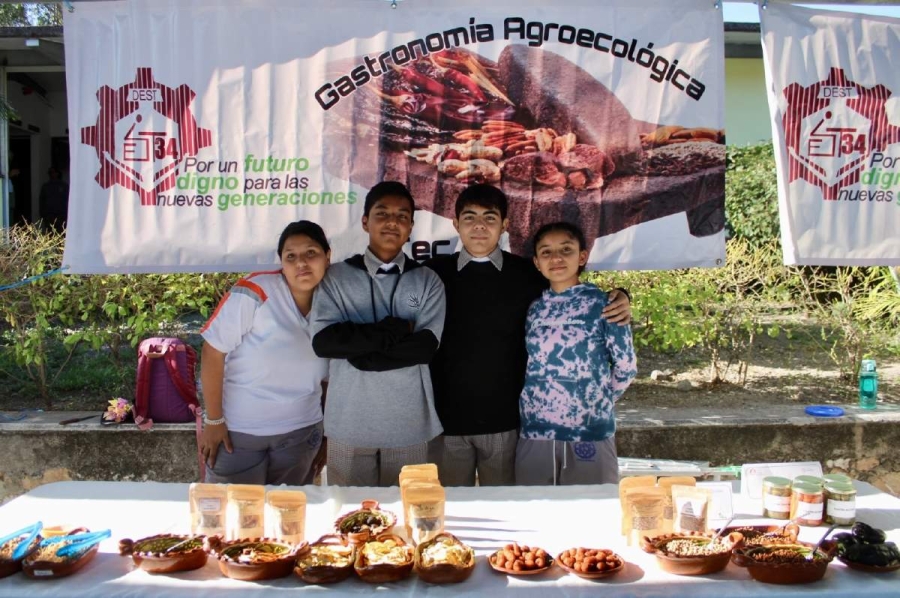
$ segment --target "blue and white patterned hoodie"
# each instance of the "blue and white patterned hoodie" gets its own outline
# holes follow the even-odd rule
[[[609,323],[601,314],[608,301],[608,294],[591,284],[578,284],[560,293],[548,289],[530,307],[526,323],[526,339],[528,358],[525,384],[520,398],[521,432],[523,438],[582,442],[603,440],[615,434],[614,403],[620,398],[636,375],[636,359],[630,327]]]

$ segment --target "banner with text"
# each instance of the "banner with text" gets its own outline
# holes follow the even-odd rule
[[[829,11],[817,11],[773,2],[760,12],[765,67],[778,175],[779,203],[784,261],[788,264],[817,265],[900,265],[900,105],[895,93],[900,92],[900,74],[895,67],[900,54],[900,20]]]
[[[536,0],[484,2],[401,1],[393,11],[388,1],[342,0],[328,2],[132,0],[82,3],[64,21],[71,161],[71,197],[64,263],[74,273],[210,271],[248,271],[275,264],[279,232],[291,221],[308,218],[321,224],[332,241],[335,261],[364,250],[368,239],[360,224],[366,192],[380,180],[399,180],[411,188],[418,209],[408,254],[419,260],[458,249],[458,235],[453,226],[455,199],[465,186],[483,181],[501,187],[509,197],[509,228],[501,243],[514,252],[528,254],[531,234],[544,223],[560,220],[577,221],[585,230],[593,269],[644,269],[719,265],[724,259],[724,66],[722,14],[707,0],[583,0],[556,6]]]

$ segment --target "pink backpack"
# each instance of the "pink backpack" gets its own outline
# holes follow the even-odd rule
[[[193,421],[199,417],[200,410],[195,379],[196,351],[178,338],[150,338],[141,342],[138,349],[137,383],[135,405],[135,423],[142,429],[150,429],[154,422],[163,423],[184,423]]]

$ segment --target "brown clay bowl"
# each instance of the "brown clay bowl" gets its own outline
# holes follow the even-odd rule
[[[812,544],[799,542],[790,544],[744,547],[740,547],[734,550],[732,557],[732,561],[735,565],[746,568],[753,579],[765,583],[785,585],[810,583],[821,580],[834,556],[836,546],[833,542],[825,540],[817,553],[818,557],[812,561],[804,559],[797,562],[761,562],[753,556],[776,550],[793,550],[804,556],[808,554],[814,548]]]
[[[567,565],[563,561],[563,555],[562,553],[554,559],[560,567],[567,572],[585,579],[598,579],[612,576],[621,572],[625,567],[625,560],[619,555],[613,552],[613,557],[618,560],[618,565],[612,568],[607,569],[584,572],[577,570]]]
[[[39,560],[40,556],[36,551],[23,560],[22,569],[26,576],[35,579],[54,579],[66,577],[78,571],[88,564],[95,557],[99,550],[99,544],[95,544],[88,549],[75,557],[57,561],[49,560]]]
[[[329,534],[321,537],[316,541],[302,548],[298,553],[294,573],[304,581],[311,584],[327,584],[340,582],[351,576],[354,572],[355,550],[352,546],[348,546],[347,540],[338,534]],[[308,559],[315,551],[325,549],[342,553],[346,551],[348,558],[346,565],[316,565],[308,564]]]
[[[21,570],[24,557],[21,559],[13,560],[0,558],[0,579],[7,577]],[[25,556],[27,557],[38,545],[43,538],[39,533],[32,541],[31,547]],[[18,544],[25,539],[22,535],[15,539],[16,541],[15,547],[18,547]],[[14,542],[11,539],[9,543]]]
[[[451,533],[441,532],[431,539],[416,546],[414,557],[415,568],[418,576],[424,581],[435,584],[459,583],[469,578],[474,570],[475,564],[475,553],[473,549],[463,543]],[[457,545],[466,552],[467,556],[461,565],[446,562],[436,562],[429,565],[424,564],[424,553],[431,547],[440,542]]]
[[[385,533],[379,535],[373,540],[357,548],[354,569],[360,580],[371,583],[387,583],[402,580],[409,576],[414,564],[413,549],[401,538],[393,534]],[[370,546],[377,542],[384,542],[392,539],[398,546],[403,548],[405,561],[396,563],[370,563],[366,554],[366,546]]]
[[[773,525],[769,526],[763,525],[733,526],[726,528],[724,534],[729,534],[735,532],[741,533],[744,541],[740,544],[745,547],[758,545],[775,544],[791,544],[796,542],[800,529],[798,525],[794,523],[789,523],[782,526]]]
[[[119,542],[119,551],[121,556],[130,556],[137,568],[152,574],[167,574],[198,569],[206,565],[208,554],[204,547],[205,536],[200,536],[161,534],[134,541],[125,538]]]
[[[652,538],[644,537],[641,542],[641,547],[645,552],[656,555],[660,568],[666,572],[678,575],[705,575],[721,571],[726,568],[731,557],[732,550],[743,542],[741,533],[734,532],[722,538],[727,548],[720,552],[706,555],[680,555],[669,552],[665,547],[671,540],[691,540],[699,542],[705,540],[710,541],[714,534],[699,532],[684,532],[663,535]]]
[[[227,577],[243,581],[255,581],[285,577],[290,574],[294,566],[297,552],[305,547],[306,543],[297,546],[272,538],[248,538],[225,542],[218,536],[211,536],[206,541],[207,549],[216,555],[221,573]]]
[[[513,569],[498,566],[496,563],[496,557],[505,550],[501,549],[489,555],[487,561],[491,569],[499,573],[516,576],[525,576],[538,575],[546,572],[553,566],[555,559],[547,552],[547,562],[545,567],[526,570],[517,571]],[[538,550],[538,547],[530,547],[534,550]]]
[[[394,513],[381,509],[379,503],[374,500],[366,500],[361,503],[361,508],[342,514],[335,522],[335,532],[347,536],[354,533],[365,533],[367,530],[371,538],[380,534],[390,532],[396,523],[397,519]]]

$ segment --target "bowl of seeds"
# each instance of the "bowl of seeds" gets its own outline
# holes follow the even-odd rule
[[[89,564],[98,553],[100,537],[87,543],[82,539],[88,532],[68,534],[64,537],[59,537],[42,540],[36,549],[22,560],[22,570],[25,575],[33,579],[56,579],[66,577],[77,572]],[[77,528],[81,530],[86,528]]]
[[[0,580],[21,570],[22,566],[22,559],[36,549],[42,540],[42,536],[37,533],[31,533],[37,530],[33,525],[29,527],[12,534],[0,541]],[[27,546],[23,547],[22,542],[27,542]]]
[[[826,539],[813,556],[814,545],[800,542],[785,544],[777,544],[760,546],[738,547],[732,555],[732,561],[735,565],[746,568],[752,578],[760,582],[783,585],[812,583],[823,578],[836,550],[835,543]]]
[[[225,542],[218,536],[212,536],[206,539],[206,548],[217,556],[220,572],[227,577],[243,581],[254,581],[279,578],[289,575],[293,570],[297,553],[307,547],[305,542],[296,546],[273,538],[248,538]]]
[[[727,566],[733,549],[741,544],[743,538],[740,533],[735,532],[713,539],[714,534],[703,532],[684,532],[663,535],[652,538],[644,537],[640,546],[645,552],[656,555],[658,564],[664,571],[678,575],[704,575],[719,572]]]
[[[792,544],[796,542],[800,530],[798,525],[792,523],[782,526],[767,526],[763,525],[753,526],[739,526],[729,527],[724,530],[723,534],[728,534],[734,532],[738,532],[744,537],[741,546],[745,547],[778,544]]]
[[[137,568],[152,574],[166,574],[194,570],[202,567],[207,563],[208,554],[204,547],[204,536],[161,534],[134,541],[126,538],[119,542],[119,551],[121,556],[130,556]]]

